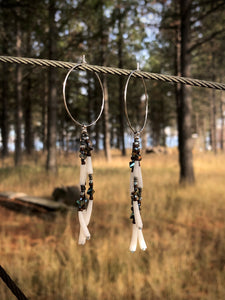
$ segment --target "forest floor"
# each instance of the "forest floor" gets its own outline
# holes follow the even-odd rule
[[[93,214],[89,227],[92,236],[85,246],[78,246],[77,240],[79,232],[78,219],[75,210],[62,213],[34,213],[26,211],[17,212],[0,206],[0,263],[17,283],[26,296],[32,300],[53,300],[96,299],[103,300],[122,299],[145,300],[178,299],[192,300],[202,299],[206,300],[225,299],[225,169],[225,154],[194,154],[196,185],[189,187],[180,187],[178,183],[179,179],[179,170],[177,154],[144,155],[142,166],[144,184],[142,208],[142,215],[144,226],[143,232],[148,248],[144,253],[139,249],[134,253],[129,252],[131,232],[129,186],[129,156],[122,158],[115,152],[111,163],[107,163],[98,155],[94,155],[94,182],[95,188]],[[26,161],[19,167],[12,167],[13,161],[9,158],[3,162],[0,171],[0,191],[23,192],[31,196],[49,197],[56,186],[79,184],[79,162],[78,155],[59,156],[59,165],[57,177],[44,172],[44,158],[37,156],[35,160]],[[14,299],[7,287],[0,280],[0,300]]]

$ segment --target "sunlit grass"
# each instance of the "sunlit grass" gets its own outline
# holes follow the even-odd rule
[[[146,252],[138,251],[133,254],[128,251],[131,234],[129,184],[129,156],[121,158],[118,152],[114,152],[111,163],[106,163],[103,155],[93,155],[94,169],[95,198],[93,214],[89,227],[92,235],[91,240],[83,247],[76,245],[79,231],[77,217],[75,211],[71,211],[67,214],[47,215],[41,218],[35,215],[18,214],[0,207],[1,219],[1,238],[0,251],[1,263],[18,283],[26,295],[31,299],[138,299],[142,300],[149,299],[225,299],[225,219],[225,187],[224,182],[225,172],[224,165],[225,155],[194,154],[196,186],[186,187],[179,187],[179,168],[176,152],[169,155],[144,155],[142,165],[144,185],[142,211],[144,226],[144,234],[148,248]],[[40,157],[37,164],[34,160],[24,161],[22,167],[13,168],[10,159],[0,171],[0,191],[18,191],[37,196],[50,196],[55,186],[77,184],[79,180],[79,162],[77,154],[60,155],[57,177],[44,172],[44,158]],[[0,282],[0,300],[13,299],[8,290]]]

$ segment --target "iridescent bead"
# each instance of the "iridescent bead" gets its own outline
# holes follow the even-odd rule
[[[129,163],[129,167],[132,168],[134,167],[135,162],[133,161]]]

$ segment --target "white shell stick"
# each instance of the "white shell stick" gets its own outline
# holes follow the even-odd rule
[[[138,182],[138,186],[139,188],[143,188],[143,182],[141,170],[140,163],[139,161],[135,161],[133,172],[133,176],[137,178]]]
[[[88,226],[89,224],[92,212],[93,202],[93,200],[89,200],[88,206],[86,211],[85,218],[86,225]]]
[[[81,185],[85,185],[88,173],[89,174],[93,174],[93,170],[92,165],[91,156],[88,156],[86,159],[86,163],[85,165],[81,165],[80,174],[80,183]],[[89,200],[87,210],[83,210],[82,212],[85,224],[86,224],[86,228],[88,229],[87,227],[90,221],[91,213],[92,215],[93,200]],[[85,244],[86,240],[86,235],[84,230],[82,226],[81,226],[79,235],[78,244],[83,245]],[[81,225],[81,221],[80,224]],[[90,233],[89,234],[90,236]]]
[[[136,250],[137,245],[138,233],[138,229],[135,223],[134,225],[133,223],[132,228],[132,234],[131,241],[129,249],[131,252],[135,252]]]
[[[84,233],[83,232],[82,228],[80,226],[80,230],[78,242],[79,245],[84,245],[86,242],[86,238]]]
[[[91,157],[92,156],[87,156],[86,160],[87,170],[87,174],[93,174],[92,162]]]
[[[87,210],[83,210],[83,212],[82,210],[83,216],[87,227],[89,225],[91,214],[92,214],[93,200],[89,200],[89,201],[88,205]],[[80,230],[78,244],[83,245],[85,244],[86,240],[85,234],[84,233],[81,227],[80,226]]]
[[[87,165],[85,164],[81,164],[80,169],[80,185],[85,185],[87,176]]]
[[[83,232],[86,238],[86,239],[90,239],[90,233],[87,227],[84,217],[83,211],[78,211],[78,216],[81,229]]]
[[[143,234],[141,229],[138,229],[138,237],[139,245],[141,249],[141,250],[145,251],[147,248],[147,246],[144,239]]]
[[[92,210],[93,204],[93,200],[89,200],[87,209],[82,211],[84,219],[85,222],[87,226],[88,226],[88,225],[90,221]],[[84,233],[84,232],[80,226],[80,232],[78,242],[79,245],[84,245],[86,241],[86,237]]]
[[[138,203],[138,201],[133,201],[133,208],[135,220],[136,223],[138,228],[141,229],[142,229],[143,225],[141,217],[139,208]]]
[[[138,162],[138,177],[137,175],[138,181],[138,186],[139,188],[143,188],[143,182],[141,169],[140,162]]]
[[[139,165],[139,161],[135,161],[133,169],[133,173],[134,177],[138,178],[139,170],[138,169]]]
[[[130,174],[130,193],[131,195],[134,190],[134,175],[132,171]]]
[[[78,211],[78,215],[80,226],[80,230],[78,242],[79,245],[84,245],[86,241],[86,235],[89,232],[89,231],[87,232],[88,229],[86,228],[84,231],[82,224],[83,223],[85,223],[84,217],[86,213],[86,210],[82,211]],[[85,164],[81,164],[80,169],[80,185],[84,185],[86,184],[87,172],[87,165]],[[86,233],[85,235],[85,231]],[[90,233],[89,234],[90,236]]]

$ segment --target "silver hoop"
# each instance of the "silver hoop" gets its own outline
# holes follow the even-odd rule
[[[75,124],[76,124],[82,127],[88,127],[94,125],[99,119],[100,118],[104,108],[104,101],[105,103],[104,96],[104,91],[102,83],[100,78],[98,74],[95,71],[94,73],[96,76],[99,82],[102,92],[102,100],[100,112],[96,120],[89,124],[83,124],[78,121],[74,118],[70,112],[68,107],[67,104],[65,92],[67,81],[68,78],[71,72],[78,68],[80,66],[84,65],[84,61],[83,63],[80,63],[71,68],[67,74],[63,83],[63,95],[64,105],[66,110],[68,114]]]
[[[128,124],[130,128],[133,132],[135,134],[140,134],[144,129],[146,125],[148,113],[148,100],[147,89],[143,78],[141,78],[142,80],[145,92],[145,116],[143,125],[141,129],[139,130],[135,130],[132,126],[129,119],[127,107],[127,99],[126,101],[127,95],[127,90],[129,82],[131,77],[135,72],[139,71],[139,66],[138,69],[133,71],[130,73],[125,86],[124,93],[124,102],[125,114],[127,121]]]

